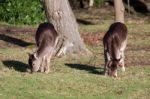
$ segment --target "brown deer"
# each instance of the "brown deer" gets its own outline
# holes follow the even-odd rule
[[[38,28],[35,36],[36,43],[38,48],[36,52],[32,54],[29,55],[29,59],[28,61],[30,68],[31,66],[31,71],[34,72],[40,71],[41,72],[49,73],[50,69],[49,70],[50,60],[53,54],[54,50],[54,48],[55,48],[58,41],[58,34],[54,28],[54,26],[50,23],[41,23]]]
[[[106,73],[110,76],[117,77],[117,69],[119,66],[122,67],[122,71],[125,71],[124,62],[124,53],[127,43],[127,26],[126,28],[125,24],[118,22],[116,22],[112,24],[109,28],[109,29],[106,34],[105,34],[103,39],[104,51],[105,64],[104,71],[106,75]]]

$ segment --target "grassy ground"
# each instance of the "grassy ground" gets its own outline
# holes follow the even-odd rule
[[[103,56],[103,48],[101,38],[99,46],[86,45],[95,54],[91,57],[83,56],[78,57],[76,56],[65,56],[62,58],[54,58],[52,61],[52,66],[53,72],[49,74],[44,74],[40,73],[30,74],[27,63],[28,56],[27,52],[33,52],[35,47],[34,42],[34,34],[13,34],[9,33],[5,34],[0,34],[0,95],[0,99],[149,99],[150,95],[150,57],[149,59],[150,53],[150,48],[149,50],[150,42],[149,43],[150,35],[150,24],[142,24],[128,23],[127,25],[129,29],[128,43],[128,47],[126,51],[126,72],[122,72],[118,69],[119,75],[118,73],[119,77],[115,79],[101,74],[103,70],[104,61]],[[98,25],[80,25],[80,31],[85,33],[98,32],[101,37],[103,36],[108,27],[110,23],[106,22]]]
[[[126,68],[126,72],[122,72],[118,69],[118,78],[113,78],[106,76],[102,75],[103,68],[104,64],[103,53],[102,38],[114,18],[114,12],[112,7],[103,7],[105,8],[94,9],[79,11],[74,11],[77,19],[80,24],[79,28],[83,38],[84,38],[88,48],[94,53],[92,57],[82,56],[79,57],[75,56],[65,56],[62,58],[54,58],[52,61],[52,73],[48,74],[44,74],[40,73],[31,74],[27,64],[28,56],[27,52],[32,52],[36,50],[34,38],[34,34],[22,33],[10,33],[0,34],[0,99],[149,99],[150,95],[150,57],[150,41],[149,43],[150,36],[150,31],[149,16],[134,16],[128,17],[128,14],[125,14],[125,20],[128,27],[129,32],[128,39],[128,45],[125,54],[126,57],[125,62]],[[98,44],[94,44],[98,42],[95,40],[99,40]],[[4,25],[4,23],[0,23],[0,25]],[[6,26],[9,24],[5,24]]]

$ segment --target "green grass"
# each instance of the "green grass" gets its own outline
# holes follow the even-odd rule
[[[104,61],[103,56],[103,50],[102,41],[99,47],[92,46],[88,46],[91,51],[94,52],[94,55],[89,57],[85,56],[65,56],[61,58],[55,58],[51,61],[52,63],[52,73],[48,74],[37,73],[31,74],[27,64],[28,56],[27,52],[33,52],[35,49],[34,40],[34,36],[31,34],[13,34],[9,33],[5,34],[5,39],[0,40],[0,61],[1,59],[0,66],[0,99],[149,99],[150,95],[150,60],[149,58],[150,54],[149,50],[150,42],[149,44],[150,32],[149,25],[144,23],[144,29],[139,29],[141,26],[137,24],[128,24],[129,31],[128,42],[128,47],[126,51],[126,72],[122,72],[118,69],[118,78],[113,78],[106,76],[100,74],[103,70]],[[80,26],[80,32],[96,32],[100,31],[103,36],[109,25],[109,23],[103,23],[105,24]],[[23,46],[18,42],[13,44],[9,39],[6,43],[6,39],[9,37],[20,39],[26,44]],[[29,44],[25,43],[28,42]]]

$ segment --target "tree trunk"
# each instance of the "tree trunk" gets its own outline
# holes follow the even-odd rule
[[[74,15],[69,4],[68,0],[43,0],[44,7],[48,21],[53,24],[56,30],[59,34],[59,39],[56,50],[56,55],[59,56],[66,54],[66,52],[69,53],[74,53],[85,52],[89,53],[89,51],[85,46],[82,39],[81,38],[78,30],[78,26]]]
[[[89,0],[80,0],[80,7],[83,8],[88,8],[89,6]]]
[[[89,0],[89,7],[93,7],[94,3],[94,0]]]
[[[127,0],[128,8],[128,14],[130,18],[130,0]]]
[[[120,22],[124,23],[124,6],[122,0],[114,0],[115,12],[115,20],[116,22]]]

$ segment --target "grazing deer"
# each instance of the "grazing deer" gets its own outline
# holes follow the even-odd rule
[[[107,72],[109,76],[117,77],[117,69],[119,66],[122,67],[122,71],[125,71],[124,62],[124,53],[127,43],[127,26],[126,28],[125,24],[118,22],[116,22],[111,25],[109,29],[105,35],[103,39],[104,51],[105,64],[104,71],[106,74]]]
[[[55,48],[58,41],[58,34],[54,28],[54,26],[50,23],[43,23],[41,24],[40,24],[37,30],[35,38],[38,49],[35,53],[29,55],[29,59],[28,61],[30,68],[31,66],[31,71],[34,72],[40,71],[41,72],[49,73],[50,69],[49,71],[50,60],[52,56],[54,49]]]

